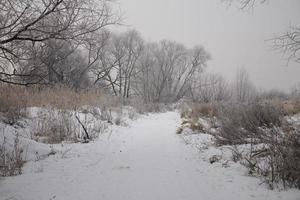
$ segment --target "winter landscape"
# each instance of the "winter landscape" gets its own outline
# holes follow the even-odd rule
[[[0,5],[0,200],[160,200],[217,200],[222,199],[241,200],[300,200],[300,16],[299,12],[300,4],[299,0],[187,0],[125,0],[1,0]]]

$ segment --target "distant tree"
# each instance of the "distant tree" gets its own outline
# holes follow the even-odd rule
[[[197,46],[191,49],[187,49],[184,45],[173,41],[166,40],[156,43],[148,44],[143,52],[140,61],[140,72],[137,78],[139,85],[136,86],[136,90],[143,96],[145,101],[166,102],[174,101],[178,100],[187,94],[195,80],[199,78],[199,75],[203,72],[208,60],[210,59],[210,55],[202,46]]]
[[[300,83],[295,85],[291,88],[291,96],[296,98],[300,98]]]
[[[95,84],[99,84],[112,90],[113,94],[120,97],[124,99],[129,98],[132,91],[132,87],[134,78],[138,72],[137,68],[139,59],[142,53],[144,46],[144,42],[139,33],[135,30],[130,30],[126,32],[118,34],[112,34],[109,40],[109,44],[105,46],[101,54],[100,59],[100,64],[93,69],[93,72],[96,77]]]
[[[221,76],[217,74],[204,73],[203,75],[199,76],[199,78],[195,80],[195,81],[191,88],[190,93],[193,101],[208,103],[209,102],[217,102],[229,100],[231,97],[231,93],[229,85],[225,79]]]
[[[255,88],[249,78],[249,76],[246,70],[242,68],[239,68],[236,75],[236,78],[233,85],[233,93],[235,97],[235,99],[239,102],[246,102],[253,99],[255,96],[255,92],[256,94]]]
[[[130,30],[125,32],[116,34],[110,34],[109,38],[102,47],[99,53],[99,61],[91,69],[94,79],[94,84],[110,90],[114,95],[118,96],[125,101],[132,96],[141,96],[145,103],[152,102],[168,102],[178,100],[187,94],[193,83],[205,69],[207,63],[210,58],[210,54],[201,46],[196,46],[192,49],[188,49],[182,44],[172,41],[164,40],[158,43],[146,43],[136,30]]]

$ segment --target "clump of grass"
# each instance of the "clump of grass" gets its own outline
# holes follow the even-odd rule
[[[22,156],[23,154],[23,148],[20,147],[19,138],[18,134],[14,140],[14,145],[12,150],[8,148],[7,147],[6,137],[4,135],[3,142],[0,146],[0,176],[13,176],[18,175],[22,173],[22,166],[24,165],[25,161],[24,161]]]
[[[288,100],[283,102],[281,105],[282,110],[285,115],[292,115],[299,114],[300,112],[300,99],[291,99],[293,100]]]
[[[182,134],[183,130],[183,127],[179,127],[176,132],[176,134]]]
[[[183,115],[183,120],[181,124],[181,127],[177,129],[177,134],[181,134],[182,133],[184,128],[188,128],[192,130],[192,131],[196,133],[197,132],[203,132],[204,130],[204,128],[200,122],[199,124],[198,118],[187,118],[186,115]]]
[[[31,135],[32,139],[36,140],[40,142],[52,144],[57,143],[59,143],[63,141],[77,141],[77,130],[72,117],[72,114],[67,111],[61,110],[60,110],[56,112],[54,111],[50,111],[46,115],[42,116],[40,116],[37,122],[36,126]]]
[[[193,103],[191,107],[191,112],[189,112],[189,117],[194,118],[204,117],[208,117],[210,118],[214,116],[216,116],[217,110],[216,105],[215,105],[211,103]]]

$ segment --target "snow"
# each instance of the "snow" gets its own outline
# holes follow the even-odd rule
[[[254,177],[247,176],[245,168],[236,163],[230,163],[228,167],[224,167],[223,163],[217,162],[211,165],[208,161],[209,156],[223,152],[211,146],[211,137],[205,134],[195,135],[177,135],[176,130],[181,123],[178,112],[165,112],[167,113],[151,114],[139,117],[136,121],[127,120],[127,126],[120,126],[112,125],[107,128],[104,134],[100,135],[98,140],[85,144],[72,144],[54,145],[57,154],[42,160],[27,162],[24,167],[22,176],[8,177],[0,179],[0,199],[33,200],[49,199],[78,200],[94,199],[109,200],[169,200],[194,200],[203,199],[207,200],[226,199],[239,199],[248,200],[252,199],[271,200],[281,199],[286,200],[300,200],[300,191],[292,189],[286,191],[270,190]],[[196,142],[201,147],[195,146]]]

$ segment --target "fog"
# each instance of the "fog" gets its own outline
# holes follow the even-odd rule
[[[242,10],[235,4],[229,5],[219,0],[147,0],[120,0],[119,4],[123,14],[124,20],[125,28],[134,28],[138,30],[147,41],[158,41],[164,39],[169,39],[178,41],[190,47],[196,44],[202,44],[212,55],[212,59],[208,64],[207,71],[221,74],[229,80],[234,79],[237,68],[245,68],[248,72],[255,85],[259,88],[271,89],[276,88],[288,91],[290,87],[300,82],[300,63],[288,62],[285,56],[281,53],[273,49],[269,40],[287,31],[289,27],[300,23],[300,1],[296,0],[271,0],[264,4],[257,3],[254,9]]]

